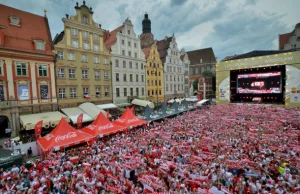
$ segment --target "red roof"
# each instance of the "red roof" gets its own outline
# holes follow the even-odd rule
[[[114,30],[110,32],[105,32],[106,34],[105,33],[104,43],[108,51],[110,51],[111,46],[116,43],[117,38],[116,37],[117,32],[121,31],[124,27],[124,25],[122,25],[120,26]]]
[[[280,50],[284,49],[284,45],[288,40],[291,34],[292,33],[288,33],[284,34],[280,34],[279,37],[279,50]]]
[[[5,28],[4,31],[4,45],[0,47],[6,49],[37,53],[41,54],[54,55],[52,47],[52,40],[49,26],[47,17],[40,16],[10,7],[0,4],[0,25]],[[41,40],[45,42],[45,51],[36,50],[34,47],[33,40]],[[20,19],[19,26],[11,25],[11,21],[8,17],[15,17]]]
[[[45,136],[38,139],[37,141],[41,147],[44,151],[48,151],[56,147],[59,147],[59,149],[86,142],[92,140],[91,136],[81,131],[77,130],[70,125],[64,118],[62,118],[59,123],[53,131]]]
[[[81,130],[94,137],[110,135],[124,130],[127,127],[120,126],[113,123],[105,117],[103,113],[100,113],[95,121],[93,121],[93,123],[86,127]]]
[[[121,126],[128,127],[134,127],[141,126],[148,123],[147,122],[147,121],[141,119],[135,116],[132,111],[128,108],[127,108],[121,117],[113,122],[114,123]]]

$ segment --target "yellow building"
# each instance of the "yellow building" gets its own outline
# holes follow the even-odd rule
[[[84,102],[92,102],[96,104],[100,104],[112,102],[111,71],[111,62],[109,53],[103,43],[103,37],[105,30],[101,29],[101,26],[93,21],[93,13],[92,8],[88,8],[83,0],[83,5],[79,6],[76,2],[76,15],[69,18],[69,15],[62,19],[64,23],[64,31],[55,37],[54,42],[54,48],[57,55],[56,70],[56,79],[58,102],[61,107],[74,107]]]
[[[158,45],[154,44],[150,47],[144,48],[143,51],[145,55],[146,61],[146,69],[145,67],[146,73],[146,91],[147,89],[146,95],[146,99],[149,101],[156,102],[154,103],[164,102],[164,83],[163,68],[159,53],[157,49],[157,46]]]

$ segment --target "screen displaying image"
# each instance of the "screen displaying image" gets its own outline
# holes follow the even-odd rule
[[[237,77],[237,93],[262,94],[265,93],[270,93],[268,94],[275,93],[282,93],[282,76],[281,72],[269,72],[267,73],[263,73],[243,74],[239,74]]]

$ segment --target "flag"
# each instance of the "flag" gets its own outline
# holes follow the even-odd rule
[[[130,109],[134,114],[135,108],[135,107],[133,105]]]
[[[81,113],[77,118],[77,129],[80,129],[82,127],[83,117],[83,113]]]
[[[109,118],[109,114],[110,116],[109,111],[110,110],[107,110],[106,113],[106,117]]]
[[[43,120],[39,121],[37,124],[36,122],[35,129],[35,138],[38,139],[41,135],[43,123]]]
[[[198,96],[198,102],[201,101],[200,94],[196,95]]]

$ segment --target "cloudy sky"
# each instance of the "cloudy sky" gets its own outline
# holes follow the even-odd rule
[[[166,35],[170,36],[174,33],[177,39],[180,49],[183,48],[187,51],[208,47],[212,47],[218,61],[228,55],[243,53],[255,50],[278,49],[278,34],[285,33],[292,31],[295,25],[300,22],[299,14],[300,0],[86,0],[87,6],[92,7],[94,12],[94,20],[98,23],[102,24],[102,28],[112,30],[121,25],[128,16],[133,22],[136,34],[141,34],[142,29],[141,24],[145,12],[147,11],[152,22],[152,32],[157,40],[163,39]],[[74,8],[76,0],[0,0],[0,3],[40,15],[43,15],[44,8],[46,9],[51,28],[52,38],[58,33],[63,30],[63,24],[61,19],[65,14],[74,15],[76,10]],[[81,5],[83,0],[77,0]]]

